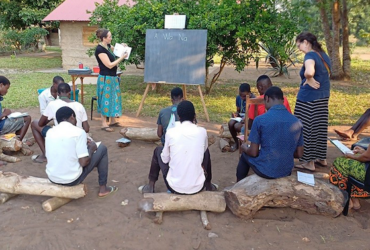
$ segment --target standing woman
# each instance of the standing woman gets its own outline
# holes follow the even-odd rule
[[[117,65],[127,57],[127,53],[123,53],[117,60],[113,52],[113,47],[111,46],[112,36],[111,32],[106,29],[98,29],[95,34],[101,41],[97,47],[95,52],[95,56],[99,64],[100,72],[97,82],[97,94],[98,112],[101,113],[102,123],[102,130],[113,133],[114,129],[110,127],[118,124],[115,119],[122,115],[122,107],[120,87],[120,80],[116,73],[117,71]],[[107,124],[107,117],[110,118],[110,125]]]
[[[303,126],[304,152],[303,157],[299,159],[301,164],[295,167],[315,171],[315,164],[321,166],[327,166],[327,160],[326,162],[327,152],[328,106],[330,91],[330,58],[323,50],[320,43],[318,43],[316,36],[308,32],[303,32],[296,37],[296,44],[299,50],[305,54],[304,58],[304,62],[300,72],[301,80],[300,88],[298,92],[294,115],[301,120]]]

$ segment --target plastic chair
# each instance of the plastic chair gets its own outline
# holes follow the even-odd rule
[[[39,96],[45,89],[48,89],[46,88],[40,88],[42,89],[37,89],[37,92]],[[76,101],[78,101],[79,91],[79,89],[77,89],[75,90],[76,96]],[[71,90],[71,95],[70,99],[73,100],[74,100],[73,90],[72,92]]]
[[[367,162],[366,164],[367,168],[365,176],[365,179],[363,183],[357,180],[352,176],[348,176],[347,188],[346,191],[348,195],[348,199],[345,206],[343,211],[343,215],[347,216],[348,214],[350,200],[351,196],[352,186],[354,185],[368,192],[370,192],[370,162]]]

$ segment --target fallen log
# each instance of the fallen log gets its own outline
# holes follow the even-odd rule
[[[6,202],[10,199],[16,196],[17,196],[17,194],[1,193],[0,194],[0,204],[2,204]]]
[[[205,211],[200,211],[201,220],[203,225],[204,229],[209,230],[211,230],[211,226],[208,219],[207,214],[207,212]]]
[[[157,128],[140,128],[128,127],[124,127],[126,128],[121,129],[120,134],[129,139],[134,140],[153,141],[157,141],[161,139],[157,136]]]
[[[219,136],[222,138],[232,138],[232,137],[227,124],[222,124],[224,125],[221,125],[219,133]]]
[[[297,181],[296,173],[291,176],[278,179],[265,179],[255,175],[251,175],[237,183],[233,186],[225,189],[225,197],[227,205],[232,212],[237,216],[246,219],[251,218],[261,207],[289,207],[305,211],[310,214],[319,214],[334,217],[340,215],[346,202],[346,198],[339,188],[323,180],[315,179],[315,186],[307,185]]]
[[[36,195],[57,197],[66,198],[76,199],[84,197],[87,193],[87,189],[85,185],[81,184],[74,186],[66,186],[54,184],[48,180],[44,178],[31,177],[27,176],[21,176],[11,172],[0,172],[0,192],[8,193],[13,194],[23,194]]]
[[[70,202],[73,199],[67,198],[54,197],[47,200],[42,203],[42,207],[44,211],[49,212],[53,211]]]
[[[8,141],[4,140],[0,140],[0,160],[13,163],[21,161],[21,159],[19,157],[11,156],[4,154],[3,151],[7,151],[16,152],[22,149],[22,142],[15,138],[12,138],[12,139]]]
[[[229,152],[231,147],[230,146],[229,142],[223,138],[220,138],[219,143],[219,147],[220,145],[221,152]]]
[[[225,198],[223,192],[213,192],[205,191],[197,194],[191,195],[182,195],[163,193],[145,193],[143,199],[139,203],[139,208],[146,212],[180,211],[197,210],[201,211],[224,212],[226,208]]]

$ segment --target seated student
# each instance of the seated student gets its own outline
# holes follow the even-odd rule
[[[55,76],[53,79],[53,83],[51,87],[49,88],[47,88],[39,94],[38,98],[40,107],[40,113],[43,114],[43,112],[47,106],[49,102],[53,101],[57,99],[57,94],[58,86],[59,84],[64,82],[64,80],[63,78],[59,76]]]
[[[155,182],[158,180],[160,170],[162,171],[163,177],[168,190],[173,193],[186,194],[194,194],[200,192],[205,187],[209,192],[217,189],[215,185],[211,183],[212,177],[210,155],[208,149],[208,144],[207,133],[205,129],[194,124],[196,118],[194,106],[191,102],[186,100],[178,103],[177,111],[181,124],[180,124],[166,131],[164,147],[158,147],[154,150],[149,175],[149,184],[143,186],[142,193],[154,193]]]
[[[302,124],[298,118],[288,112],[286,108],[283,104],[284,100],[283,93],[279,87],[273,86],[266,91],[264,97],[265,106],[268,111],[264,114],[255,118],[248,140],[251,142],[250,148],[246,143],[241,146],[243,152],[240,158],[237,168],[237,182],[247,177],[250,167],[255,173],[261,177],[271,179],[289,176],[294,166],[294,157],[297,158],[301,157],[303,153],[303,145]]]
[[[179,120],[177,112],[177,107],[179,103],[183,100],[183,92],[181,88],[177,87],[175,87],[175,88],[171,90],[171,98],[172,106],[167,107],[161,110],[158,117],[157,124],[158,125],[157,130],[157,134],[161,139],[162,144],[164,145],[165,139],[165,135],[171,119],[173,113],[175,121]]]
[[[46,139],[45,137],[46,155],[48,161],[46,165],[46,173],[50,181],[54,183],[69,186],[79,185],[96,166],[100,185],[98,197],[103,198],[119,189],[114,186],[106,187],[108,174],[108,156],[106,146],[100,144],[98,147],[95,142],[88,140],[86,132],[82,129],[76,126],[77,121],[75,112],[69,107],[61,107],[56,113],[56,120],[58,124],[49,130]]]
[[[2,102],[4,96],[7,94],[8,90],[10,87],[10,82],[6,77],[2,76],[0,76],[0,134],[2,135],[10,133],[14,133],[17,135],[19,140],[22,141],[26,133],[31,122],[31,118],[29,115],[21,117],[15,118],[11,118],[7,117],[13,112],[9,109],[6,109],[2,110],[1,100]],[[26,155],[32,154],[32,151],[28,149],[29,150],[22,148],[22,153]]]
[[[259,76],[256,82],[256,86],[260,95],[259,98],[263,98],[264,97],[264,93],[272,86],[273,86],[270,78],[266,75],[262,75],[260,76]],[[257,105],[257,114],[255,114],[255,105],[251,104],[249,108],[248,118],[249,118],[248,122],[248,126],[249,130],[252,127],[253,121],[257,115],[258,116],[264,114],[266,109],[264,105]],[[285,96],[284,99],[284,103],[283,103],[287,110],[291,113],[290,105],[289,105],[288,101]]]
[[[246,109],[246,99],[247,95],[251,98],[255,98],[255,95],[251,93],[250,89],[250,85],[247,83],[242,83],[239,87],[239,94],[236,98],[236,104],[237,112],[233,114],[232,113],[232,117],[240,117],[244,118]],[[240,122],[234,120],[230,120],[228,124],[229,130],[233,138],[235,143],[231,146],[230,151],[231,152],[232,152],[236,151],[239,147],[237,137],[237,133],[242,131],[241,130],[244,125],[244,119]]]
[[[66,83],[60,83],[58,87],[58,94],[59,98],[54,101],[50,102],[45,109],[40,119],[32,121],[31,125],[32,133],[43,154],[34,156],[33,159],[34,162],[41,163],[46,162],[45,151],[45,139],[47,131],[52,127],[47,125],[52,119],[55,125],[59,124],[56,119],[56,113],[58,109],[64,106],[67,106],[73,109],[76,115],[77,123],[77,127],[84,129],[87,134],[89,131],[89,127],[87,114],[85,109],[81,103],[69,99],[71,90],[70,86]]]
[[[340,130],[334,130],[338,135],[344,139],[349,140],[358,140],[358,135],[364,130],[368,127],[370,126],[370,109],[367,109],[366,111],[356,122],[350,129],[342,131]]]

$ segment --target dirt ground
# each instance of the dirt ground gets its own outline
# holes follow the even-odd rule
[[[157,225],[152,222],[153,216],[139,211],[136,207],[142,196],[136,188],[146,183],[152,154],[156,144],[133,140],[129,147],[119,148],[114,141],[121,137],[118,132],[108,133],[100,130],[100,123],[96,114],[90,124],[93,137],[96,141],[102,141],[109,149],[109,184],[118,186],[119,190],[114,194],[103,199],[97,199],[98,187],[97,172],[93,171],[84,182],[88,187],[88,196],[72,202],[51,213],[44,212],[41,207],[41,203],[48,198],[39,196],[20,195],[0,206],[1,222],[0,249],[185,249],[322,249],[368,249],[368,240],[370,221],[370,204],[363,200],[361,211],[353,212],[348,217],[342,216],[334,218],[308,214],[304,212],[288,208],[266,208],[258,212],[254,219],[243,220],[235,216],[228,210],[222,214],[209,213],[208,216],[213,229],[209,231],[202,228],[198,211],[164,213],[164,221],[162,225]],[[234,184],[238,153],[221,153],[217,142],[210,147],[213,172],[213,182],[219,184],[221,190]],[[0,171],[11,171],[23,175],[46,177],[45,164],[33,163],[30,157],[20,156],[23,161],[2,167]],[[155,127],[156,118],[138,118],[124,115],[120,120],[122,126]],[[200,122],[200,125],[206,127],[209,133],[217,135],[220,124]],[[331,145],[328,145],[329,149],[328,159],[330,164],[341,153]],[[155,189],[159,192],[167,191],[161,176]],[[33,117],[39,117],[38,108],[27,110]],[[36,144],[30,148],[37,153],[41,152]],[[128,199],[128,205],[122,207],[121,202]],[[319,168],[318,171],[328,172],[329,168]],[[208,237],[210,232],[217,234],[215,238]],[[331,126],[330,136],[334,136]],[[308,241],[302,240],[307,237]]]

